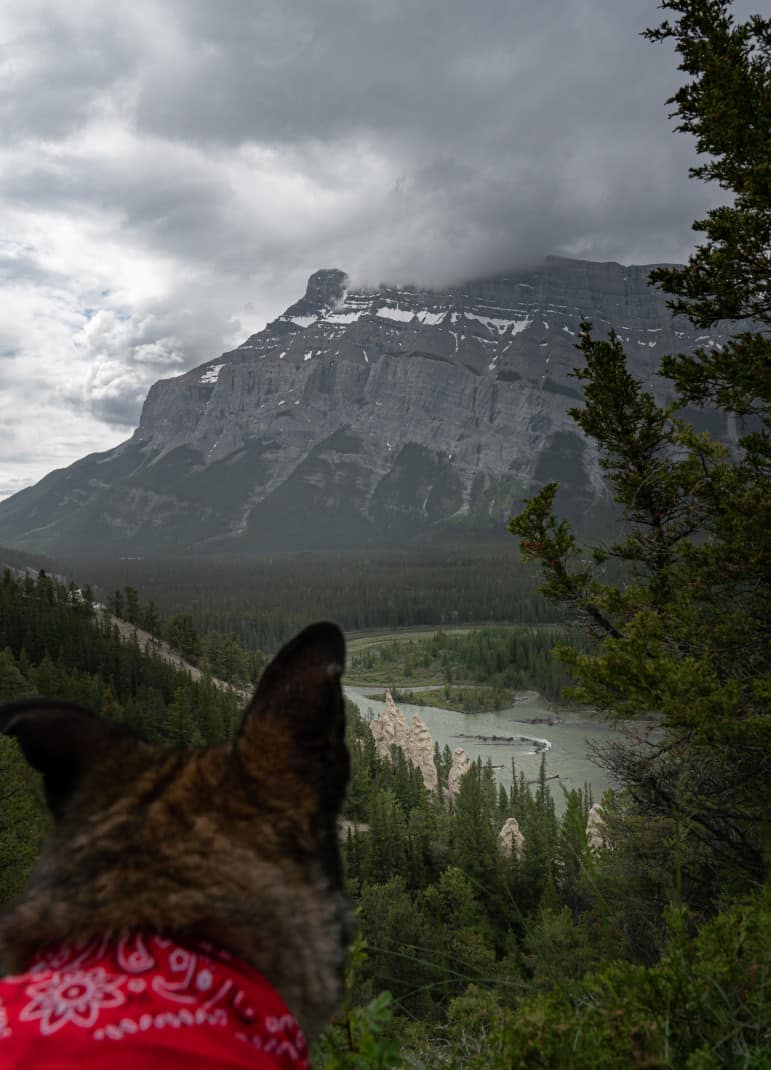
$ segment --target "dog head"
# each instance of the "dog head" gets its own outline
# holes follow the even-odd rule
[[[59,700],[25,699],[0,708],[0,731],[16,737],[28,762],[42,773],[48,804],[55,818],[53,834],[19,902],[3,922],[0,937],[5,969],[24,970],[36,951],[46,946],[117,935],[131,929],[205,940],[238,956],[259,970],[278,990],[310,1038],[319,1030],[335,1007],[341,991],[345,947],[351,934],[349,905],[342,893],[336,823],[350,772],[344,738],[344,705],[340,681],[345,655],[343,636],[335,625],[321,622],[305,630],[281,650],[265,671],[232,745],[195,749],[174,749],[151,745],[126,728]]]

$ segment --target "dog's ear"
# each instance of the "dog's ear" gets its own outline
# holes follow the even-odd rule
[[[54,815],[60,815],[67,801],[83,777],[107,752],[118,738],[137,738],[135,734],[125,727],[106,720],[73,703],[51,698],[26,698],[0,706],[0,732],[16,738],[28,763],[43,774],[47,802]]]
[[[341,630],[334,624],[322,621],[307,628],[282,648],[265,670],[252,701],[246,709],[235,746],[245,768],[254,779],[276,785],[277,794],[283,788],[304,798],[312,797],[311,804],[326,813],[336,812],[342,801],[349,774],[349,759],[344,739],[345,727],[343,694],[340,680],[345,664],[345,643]]]

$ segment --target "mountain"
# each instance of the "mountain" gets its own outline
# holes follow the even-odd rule
[[[445,538],[497,527],[527,493],[553,478],[564,485],[562,508],[575,517],[598,516],[607,505],[596,455],[566,413],[582,396],[569,372],[581,359],[574,348],[581,318],[591,319],[598,336],[613,326],[627,347],[633,372],[662,393],[654,371],[663,353],[722,343],[724,335],[699,336],[685,320],[673,320],[662,295],[647,285],[648,267],[549,258],[541,266],[436,291],[381,286],[378,290],[351,289],[341,270],[321,270],[311,276],[304,296],[244,344],[180,376],[154,383],[144,404],[139,427],[128,441],[104,453],[92,454],[0,503],[0,543],[55,554],[143,555],[198,551],[257,551],[381,545],[417,538]]]

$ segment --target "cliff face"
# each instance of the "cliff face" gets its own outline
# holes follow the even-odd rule
[[[648,268],[550,258],[539,268],[434,292],[382,287],[376,291],[351,290],[343,271],[325,270],[311,276],[305,297],[239,347],[177,378],[159,381],[150,389],[136,434],[115,450],[87,457],[0,504],[0,542],[40,551],[144,554],[185,549],[299,549],[383,544],[426,535],[500,526],[522,497],[552,478],[565,487],[562,508],[577,517],[604,499],[597,459],[566,413],[581,397],[569,372],[580,359],[574,347],[581,318],[592,319],[597,335],[614,326],[625,343],[635,373],[658,389],[653,372],[662,353],[693,348],[700,340],[687,323],[671,320],[662,295],[646,286]],[[712,345],[724,339],[713,331]]]

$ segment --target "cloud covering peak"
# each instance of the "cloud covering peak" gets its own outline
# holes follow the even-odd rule
[[[679,82],[669,48],[650,46],[638,34],[660,15],[653,0],[555,0],[553,4],[483,0],[471,6],[460,0],[235,0],[215,6],[202,0],[143,0],[111,7],[93,0],[8,0],[0,14],[0,120],[6,135],[0,151],[0,188],[6,232],[0,250],[0,384],[19,418],[0,450],[0,496],[91,449],[105,448],[130,432],[150,382],[203,361],[257,329],[302,293],[307,276],[322,264],[338,264],[358,283],[406,281],[435,286],[540,261],[547,253],[636,262],[683,259],[692,245],[691,220],[706,209],[708,192],[687,180],[693,150],[687,139],[673,136],[665,102]]]

